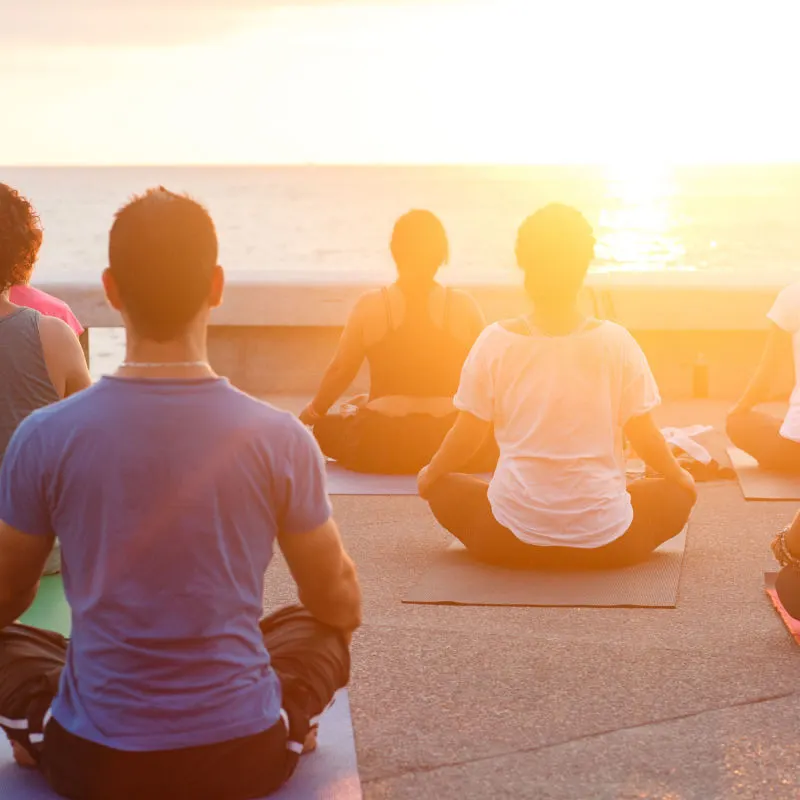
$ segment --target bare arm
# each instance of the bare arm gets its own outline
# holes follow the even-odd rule
[[[744,393],[733,409],[732,413],[748,411],[757,405],[770,399],[769,394],[772,381],[775,375],[791,350],[791,335],[772,322],[766,344],[759,364],[753,376]]]
[[[325,415],[330,408],[345,391],[355,378],[366,356],[363,334],[363,324],[364,304],[362,300],[351,312],[341,337],[335,354],[323,377],[315,397],[301,415],[301,420],[307,424],[312,424],[316,418]]]
[[[3,522],[0,522],[0,629],[13,623],[28,609],[34,599],[47,557],[52,549],[54,541],[54,536],[35,536],[22,533]]]
[[[692,476],[681,467],[650,413],[631,418],[625,426],[625,434],[639,457],[650,467],[666,479],[682,486],[696,496],[696,490]]]
[[[486,326],[486,322],[482,309],[473,296],[467,292],[459,291],[456,295],[458,302],[458,328],[454,331],[458,337],[464,339],[471,347]]]
[[[454,425],[445,438],[440,448],[432,459],[430,464],[421,471],[418,480],[419,495],[425,499],[430,487],[438,480],[448,474],[457,471],[475,455],[483,444],[491,429],[491,423],[480,419],[472,414],[461,411],[458,416]]]
[[[330,519],[320,527],[307,533],[279,535],[278,542],[298,589],[300,600],[317,620],[350,633],[361,625],[361,593],[355,565],[345,551],[335,522]]]
[[[54,386],[62,398],[76,393],[90,386],[91,380],[84,353],[79,340],[66,323],[59,319],[51,317],[41,317],[39,328],[43,351],[47,368]]]

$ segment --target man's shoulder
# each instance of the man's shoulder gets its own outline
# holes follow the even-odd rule
[[[306,433],[306,429],[296,416],[290,412],[277,406],[266,400],[256,398],[230,386],[226,399],[235,413],[238,420],[245,425],[268,432],[272,435],[282,432],[289,436],[302,435]]]
[[[73,432],[81,427],[87,419],[94,418],[97,406],[96,399],[100,387],[96,384],[67,398],[35,410],[20,423],[15,434],[16,438],[23,441],[36,440],[42,443],[52,443],[56,441],[63,441]]]

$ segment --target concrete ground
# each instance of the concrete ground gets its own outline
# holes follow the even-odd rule
[[[775,567],[768,547],[772,534],[789,520],[800,503],[745,503],[734,482],[704,485],[691,526],[676,609],[493,608],[402,605],[401,598],[420,578],[449,540],[420,500],[412,497],[338,497],[333,505],[347,546],[358,564],[365,598],[364,625],[354,639],[351,695],[361,779],[367,800],[507,798],[712,800],[718,798],[800,798],[800,738],[796,735],[800,706],[797,649],[763,592],[763,571]],[[722,423],[724,405],[694,402],[665,407],[662,424]],[[292,583],[279,559],[267,575],[267,599],[270,606],[293,598]]]

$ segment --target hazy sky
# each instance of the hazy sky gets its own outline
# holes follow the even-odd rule
[[[470,162],[499,163],[685,161],[800,161],[800,49],[797,45],[800,0],[505,0],[304,0],[292,2],[249,0],[0,0],[0,163],[89,163]]]

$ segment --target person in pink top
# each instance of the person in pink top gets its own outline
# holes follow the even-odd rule
[[[9,298],[10,302],[16,305],[31,308],[46,316],[61,319],[75,332],[76,336],[82,336],[84,328],[67,303],[45,292],[26,284],[18,284],[10,288]]]

